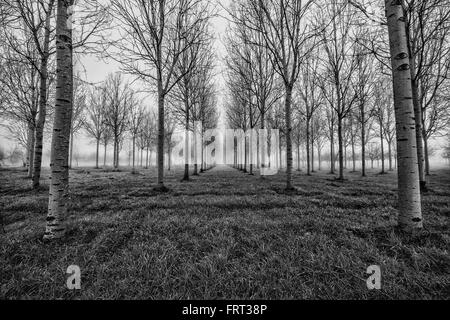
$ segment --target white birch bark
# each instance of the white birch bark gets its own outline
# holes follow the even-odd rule
[[[399,199],[398,208],[399,212],[398,223],[401,228],[407,230],[422,228],[423,224],[421,209],[421,201],[416,140],[416,132],[413,102],[413,95],[411,81],[410,62],[407,43],[407,36],[405,30],[405,19],[400,0],[385,0],[386,15],[388,20],[388,26],[390,43],[391,61],[393,73],[394,102],[395,107],[397,138],[398,178],[398,195]]]
[[[44,236],[45,240],[61,238],[64,234],[65,229],[64,225],[64,221],[67,211],[67,207],[69,180],[68,159],[73,96],[72,32],[68,27],[68,8],[73,4],[73,0],[58,0],[57,6],[56,39],[57,70],[56,99],[52,141],[51,150],[51,178],[46,230]]]

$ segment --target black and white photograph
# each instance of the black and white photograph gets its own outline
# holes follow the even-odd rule
[[[299,313],[301,303],[317,301],[449,301],[450,295],[450,0],[0,0],[0,304],[19,300],[84,301],[161,301],[167,319],[227,319],[276,317],[283,301]]]

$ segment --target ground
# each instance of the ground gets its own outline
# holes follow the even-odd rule
[[[361,178],[358,173],[347,173],[348,181],[340,182],[324,171],[309,178],[301,172],[295,172],[294,179],[298,191],[294,194],[283,193],[284,175],[269,177],[250,176],[231,168],[220,167],[207,172],[189,182],[180,182],[183,170],[179,168],[167,174],[167,186],[172,190],[166,194],[155,193],[152,188],[155,184],[155,170],[141,170],[135,176],[128,170],[121,172],[81,169],[71,171],[71,194],[66,237],[57,243],[43,243],[42,238],[44,231],[48,197],[48,171],[44,172],[43,186],[37,191],[31,191],[25,172],[20,169],[0,170],[0,206],[5,232],[1,235],[0,258],[0,299],[280,299],[448,299],[450,295],[449,219],[450,205],[450,171],[435,171],[430,178],[430,191],[423,198],[424,231],[409,236],[396,230],[396,174],[379,175],[373,170],[368,178]],[[366,284],[366,271],[369,265],[380,265],[382,273],[382,290],[368,291]],[[66,287],[66,270],[69,265],[78,265],[81,269],[81,291],[69,291]]]

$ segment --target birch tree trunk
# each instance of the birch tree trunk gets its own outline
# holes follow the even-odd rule
[[[34,130],[30,125],[28,133],[28,178],[32,178],[33,177],[34,157],[34,151],[35,139]]]
[[[411,73],[412,83],[413,101],[414,111],[416,126],[416,137],[417,151],[418,163],[420,187],[422,191],[427,191],[425,174],[424,169],[424,148],[422,138],[422,125],[421,121],[422,117],[422,109],[421,104],[419,98],[419,91],[417,81],[415,78],[416,75],[415,70],[415,59],[410,59]]]
[[[190,141],[189,140],[189,120],[190,122],[189,115],[189,110],[190,110],[188,102],[186,98],[185,105],[185,115],[186,119],[185,128],[185,138],[184,155],[185,161],[184,176],[182,180],[183,181],[189,181],[189,172],[190,158],[190,154],[188,153]]]
[[[385,166],[384,143],[384,138],[383,131],[381,127],[381,122],[380,125],[380,134],[381,152],[381,157],[382,169],[381,174],[385,174]]]
[[[423,136],[424,148],[425,170],[425,174],[426,176],[430,176],[430,164],[429,157],[428,138],[424,132]]]
[[[352,164],[353,172],[356,172],[356,162],[355,145],[354,136],[352,136]]]
[[[134,175],[135,171],[135,151],[136,141],[136,137],[133,133],[132,145],[133,143],[132,150],[132,172]]]
[[[388,26],[390,45],[391,60],[393,75],[394,101],[395,105],[397,140],[398,184],[398,196],[399,200],[398,207],[399,212],[398,223],[399,227],[405,230],[419,229],[423,227],[423,222],[421,210],[421,201],[417,150],[416,139],[416,124],[414,115],[413,96],[411,80],[410,62],[405,25],[405,19],[400,0],[385,0],[386,15],[388,20]]]
[[[334,136],[332,132],[330,143],[330,174],[334,174],[335,172],[335,159],[334,142]]]
[[[286,86],[285,114],[286,136],[286,165],[287,163],[286,172],[286,190],[293,190],[294,188],[292,182],[292,166],[293,162],[292,151],[292,144],[291,137],[292,133],[291,116],[292,92],[293,89],[292,86]],[[280,155],[281,158],[281,152]]]
[[[43,134],[46,116],[47,96],[48,66],[48,60],[50,55],[49,50],[51,28],[50,23],[51,12],[53,11],[54,0],[49,2],[48,11],[45,24],[43,44],[43,51],[41,55],[40,70],[39,69],[40,77],[39,111],[35,129],[34,150],[34,156],[32,184],[34,189],[40,186],[40,181],[43,147]]]
[[[392,160],[392,143],[393,142],[389,141],[388,146],[389,163],[389,171],[393,171]]]
[[[70,138],[70,144],[69,151],[70,149],[69,158],[69,169],[72,169],[73,150],[73,133],[71,129]]]
[[[338,119],[338,142],[339,152],[338,156],[339,160],[339,180],[344,180],[344,163],[343,144],[343,137],[342,118],[339,114]]]
[[[366,129],[365,124],[365,111],[363,108],[365,107],[362,107],[361,112],[361,159],[362,173],[362,177],[366,177],[366,137],[365,132]]]
[[[51,177],[48,212],[46,222],[46,230],[44,236],[45,240],[61,238],[64,234],[65,229],[63,221],[67,213],[69,178],[68,164],[69,148],[70,130],[73,102],[73,78],[72,45],[72,32],[68,27],[68,8],[73,4],[73,0],[58,0],[57,5],[56,40],[57,78],[54,121],[51,150]]]
[[[157,164],[158,168],[157,173],[157,184],[156,189],[160,191],[165,191],[164,182],[164,115],[164,100],[162,84],[162,79],[159,78],[161,77],[158,73],[158,134],[157,159]]]
[[[308,119],[306,119],[306,153],[307,171],[307,175],[310,176],[311,174],[311,170],[310,151],[310,120]]]
[[[107,145],[105,142],[104,147],[104,154],[103,163],[103,167],[106,168],[106,164],[107,152]]]
[[[100,141],[101,140],[97,139],[96,144],[96,167],[94,168],[99,169],[99,153]]]

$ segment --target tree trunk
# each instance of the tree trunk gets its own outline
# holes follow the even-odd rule
[[[335,173],[335,167],[334,150],[334,136],[332,132],[330,142],[330,173],[333,174]]]
[[[106,168],[106,164],[107,152],[107,143],[105,143],[104,146],[104,154],[103,163],[104,161],[103,167]]]
[[[289,84],[286,88],[285,112],[286,137],[286,165],[287,163],[286,172],[286,189],[289,190],[293,189],[292,178],[292,165],[293,161],[292,154],[292,143],[291,138],[292,132],[291,117],[291,113],[292,93],[293,87]]]
[[[366,148],[365,150],[366,145],[365,126],[365,112],[364,107],[361,107],[361,154],[362,175],[362,177],[366,177]]]
[[[422,139],[422,125],[421,121],[422,117],[422,112],[419,97],[419,91],[417,82],[414,78],[415,76],[414,64],[411,63],[411,77],[413,97],[414,112],[416,125],[416,136],[417,152],[419,175],[420,183],[420,187],[422,191],[426,191],[426,182],[424,166],[424,147]],[[414,58],[409,61],[414,62]]]
[[[310,154],[310,122],[308,118],[306,121],[306,153],[307,171],[307,175],[309,176],[311,175]]]
[[[134,175],[135,171],[135,144],[136,144],[135,142],[136,138],[135,140],[135,135],[133,135],[132,142],[132,172]]]
[[[168,171],[171,171],[171,149],[169,145],[168,150]]]
[[[389,141],[388,143],[388,147],[389,163],[389,171],[393,171],[392,160],[392,141]]]
[[[248,151],[247,146],[247,137],[244,136],[244,143],[243,147],[244,155],[244,168],[243,172],[246,173],[247,173],[247,168],[248,154],[247,149]]]
[[[318,146],[317,148],[318,160],[318,170],[321,171],[321,150]]]
[[[425,133],[423,135],[424,146],[424,150],[425,166],[425,174],[428,176],[430,176],[430,164],[429,160],[428,143],[428,139]]]
[[[96,144],[96,167],[94,168],[99,169],[99,155],[100,141],[101,140],[97,139]]]
[[[416,150],[417,146],[416,141],[416,130],[414,116],[413,96],[411,80],[410,63],[405,25],[405,19],[401,3],[400,1],[385,0],[386,13],[388,20],[388,27],[390,43],[391,62],[393,73],[393,82],[397,137],[398,181],[398,191],[399,201],[398,206],[399,214],[398,221],[399,227],[406,230],[419,229],[423,227],[423,222],[421,210],[421,198],[420,191],[418,157]]]
[[[41,63],[40,90],[40,97],[39,110],[37,122],[35,130],[35,137],[34,139],[35,143],[34,148],[33,179],[33,188],[39,187],[40,183],[41,167],[42,163],[43,143],[43,133],[45,122],[46,115],[47,93],[47,81],[48,77],[47,72],[47,59],[42,59]]]
[[[40,79],[39,110],[38,117],[35,129],[34,161],[34,165],[32,183],[33,188],[35,189],[40,186],[40,181],[43,147],[43,134],[46,117],[47,95],[48,68],[49,50],[51,23],[50,19],[54,4],[54,0],[50,0],[48,8],[48,12],[45,23],[43,43],[43,52],[41,53],[40,70]]]
[[[73,150],[73,133],[71,129],[70,138],[70,147],[69,164],[69,169],[72,169]]]
[[[44,236],[44,240],[48,240],[60,238],[64,235],[65,228],[63,223],[63,219],[67,214],[68,190],[69,186],[68,155],[69,150],[70,129],[73,101],[73,75],[72,52],[72,31],[67,27],[68,11],[68,7],[73,4],[73,0],[58,0],[56,33],[57,77],[55,110],[51,152],[51,181],[50,186],[48,212],[46,222],[46,230]]]
[[[193,174],[194,176],[198,176],[199,175],[198,168],[198,147],[197,134],[198,132],[197,128],[194,122],[194,133],[193,137],[194,143],[193,142],[194,148],[194,170]]]
[[[31,126],[29,127],[28,136],[28,178],[32,178],[33,177],[34,157],[34,156],[35,136],[33,127]]]
[[[190,141],[189,140],[189,123],[190,119],[189,114],[189,104],[187,100],[189,98],[186,98],[185,101],[185,130],[185,140],[184,155],[185,159],[184,176],[182,180],[185,181],[189,181],[189,173],[190,157],[190,153],[188,152],[189,148]]]
[[[348,158],[347,155],[347,147],[344,143],[344,169],[347,169]]]
[[[381,151],[381,159],[382,169],[381,174],[385,174],[385,164],[384,147],[384,140],[383,131],[380,122],[380,133]]]
[[[352,160],[353,172],[356,172],[356,161],[355,144],[354,137],[352,134]]]
[[[164,109],[164,104],[163,87],[162,80],[160,75],[158,75],[158,136],[157,159],[157,168],[158,166],[157,175],[157,185],[156,189],[163,191],[165,189],[164,184],[164,121],[165,114]]]
[[[113,146],[114,151],[113,149],[113,166],[115,170],[117,167],[117,150],[118,146],[117,145],[117,139],[115,136]]]
[[[339,180],[344,180],[344,163],[343,146],[343,142],[342,123],[342,117],[340,114],[338,117],[338,136],[339,156]]]
[[[203,143],[204,139],[203,134],[202,132],[201,141],[201,165],[200,172],[203,173],[205,171],[204,166],[204,147]],[[237,157],[237,151],[236,153],[236,165],[238,160]],[[238,147],[237,144],[236,142],[236,144],[236,151]]]

